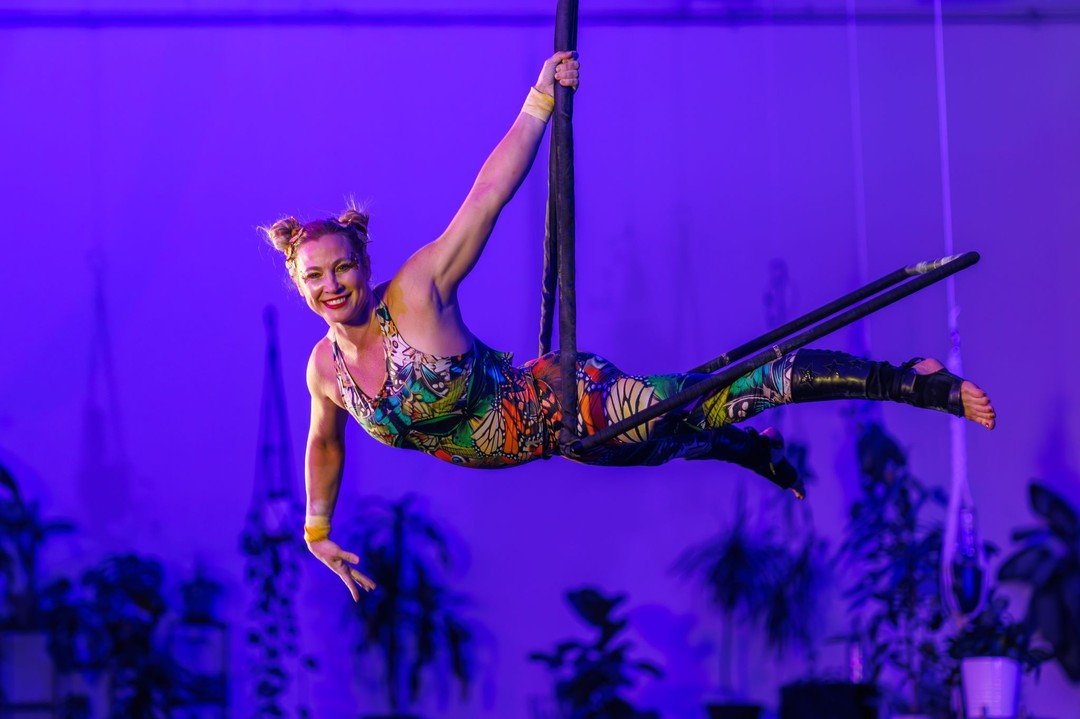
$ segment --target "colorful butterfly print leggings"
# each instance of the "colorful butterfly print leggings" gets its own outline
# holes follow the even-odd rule
[[[619,465],[656,465],[675,459],[731,459],[732,454],[745,453],[750,443],[747,433],[729,426],[768,409],[791,401],[792,353],[762,366],[683,410],[666,414],[645,424],[598,448],[587,456],[574,458],[592,464]],[[578,353],[577,369],[579,406],[578,433],[587,435],[632,415],[710,376],[706,374],[669,374],[638,376],[625,374],[610,362],[597,355]],[[523,366],[537,379],[542,407],[548,408],[549,433],[554,437],[562,415],[554,396],[559,370],[558,353],[549,353]]]

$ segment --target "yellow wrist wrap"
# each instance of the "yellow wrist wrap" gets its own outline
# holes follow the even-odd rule
[[[546,123],[549,119],[554,110],[555,102],[552,96],[542,93],[534,87],[531,87],[521,111],[532,116],[537,118]]]
[[[316,515],[310,515],[305,518],[304,535],[305,542],[310,543],[323,540],[328,538],[330,533],[330,522],[329,517]]]

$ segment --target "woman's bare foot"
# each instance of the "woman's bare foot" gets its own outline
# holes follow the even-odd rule
[[[971,381],[964,380],[961,386],[961,397],[965,418],[980,424],[990,430],[994,429],[996,422],[996,413],[986,393]],[[913,367],[917,374],[924,375],[932,374],[944,368],[941,362],[932,358],[927,358],[917,363]]]

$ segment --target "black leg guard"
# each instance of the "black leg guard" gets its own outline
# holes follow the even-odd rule
[[[836,351],[799,349],[792,363],[791,398],[793,402],[805,402],[851,398],[874,400],[889,400],[963,416],[964,412],[961,395],[962,379],[942,369],[931,374],[919,375],[913,367],[923,358],[915,358],[898,367],[885,362],[871,361]]]
[[[799,349],[796,353],[792,365],[791,396],[792,402],[806,402],[839,399],[857,399],[878,400],[895,399],[900,377],[902,371],[888,363],[867,360],[841,352],[822,350]]]
[[[683,428],[669,432],[659,424],[650,439],[632,443],[610,443],[602,445],[586,455],[572,458],[586,463],[613,466],[653,466],[678,458],[690,460],[719,460],[742,466],[764,477],[783,489],[791,489],[801,500],[805,495],[805,488],[795,468],[782,454],[783,441],[762,435],[752,429],[745,430],[729,425],[702,430]]]
[[[706,430],[702,434],[707,436],[708,450],[703,456],[687,456],[686,459],[719,459],[740,465],[764,477],[781,488],[791,490],[799,500],[806,498],[805,484],[795,468],[783,454],[783,440],[778,438],[774,439],[759,433],[751,428],[744,430],[728,425]]]

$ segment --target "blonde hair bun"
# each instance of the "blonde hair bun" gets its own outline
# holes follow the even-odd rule
[[[268,240],[273,247],[284,254],[287,262],[293,259],[297,242],[303,234],[303,226],[297,218],[291,216],[280,219],[268,228],[263,228]]]
[[[351,206],[336,219],[317,220],[302,224],[296,217],[290,216],[280,219],[268,228],[261,228],[272,246],[284,254],[286,267],[291,277],[296,280],[296,268],[297,248],[306,241],[313,240],[328,234],[343,234],[347,238],[365,273],[370,273],[370,261],[366,248],[369,241],[368,233],[369,215],[366,211]]]
[[[339,216],[338,223],[343,226],[355,228],[366,240],[368,234],[369,214],[365,211],[354,208],[349,208]]]

